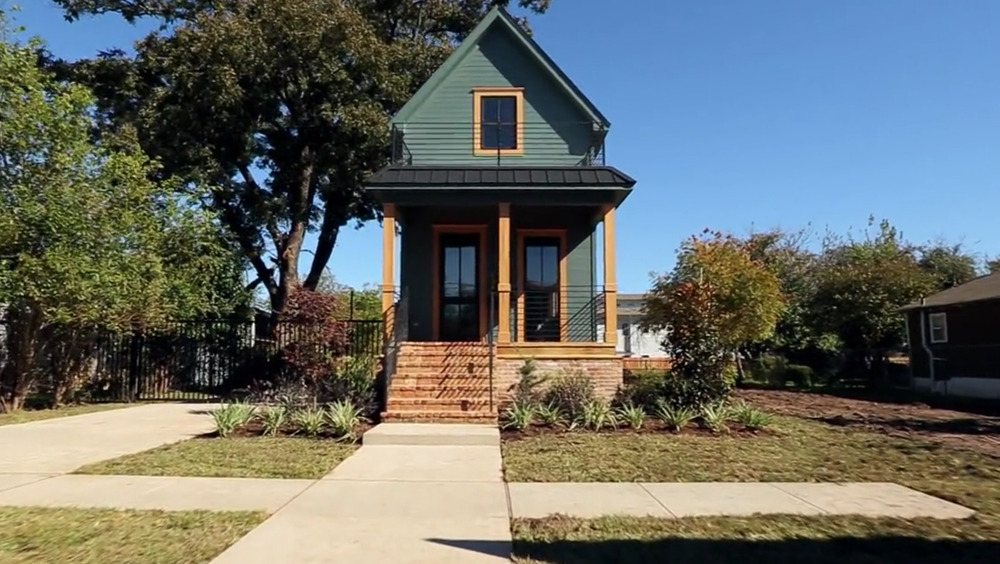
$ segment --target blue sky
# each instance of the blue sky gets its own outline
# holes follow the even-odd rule
[[[1000,255],[1000,2],[994,0],[759,0],[753,1],[553,0],[549,13],[531,20],[537,41],[613,122],[607,149],[608,162],[639,180],[618,214],[619,290],[636,293],[647,289],[649,272],[670,269],[678,242],[705,227],[740,233],[772,227],[843,231],[864,229],[869,214],[890,219],[914,243],[944,238],[983,256]],[[92,56],[99,48],[126,47],[149,29],[132,27],[114,17],[93,18],[69,25],[49,0],[23,0],[17,22],[46,39],[55,54],[70,58]],[[356,285],[380,281],[380,227],[375,223],[342,234],[329,267],[341,282]]]

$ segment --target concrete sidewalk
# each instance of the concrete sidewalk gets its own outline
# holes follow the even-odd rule
[[[290,480],[268,479],[133,476],[59,475],[10,474],[0,476],[0,506],[78,507],[178,511],[199,510],[222,511],[261,511],[273,513],[314,484],[314,480]]]
[[[65,474],[85,465],[149,449],[209,432],[214,429],[212,418],[205,414],[216,406],[208,404],[153,404],[0,427],[0,474]]]
[[[420,435],[420,446],[400,445],[384,434],[386,427],[377,434],[379,445],[366,444],[325,478],[315,484],[214,560],[212,564],[247,564],[285,562],[317,564],[349,562],[390,562],[398,564],[496,564],[510,562],[511,538],[508,508],[502,480],[498,430],[475,426],[448,425],[448,429]],[[482,443],[484,434],[492,435],[493,446],[453,446],[440,444],[454,440],[466,445]]]
[[[555,514],[584,518],[591,518],[608,515],[648,516],[664,518],[706,516],[747,516],[755,514],[836,515],[857,515],[875,517],[962,519],[974,515],[974,510],[892,483],[713,483],[510,483],[509,488],[512,518],[540,518]]]

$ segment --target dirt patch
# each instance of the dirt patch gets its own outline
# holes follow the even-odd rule
[[[1000,458],[1000,417],[932,407],[922,402],[901,402],[875,401],[821,393],[775,390],[738,390],[737,397],[775,414],[794,416],[818,421],[837,426],[857,427],[894,436],[926,439],[945,445],[968,449]]]
[[[753,438],[774,435],[773,431],[766,429],[750,431],[738,425],[730,424],[728,432],[720,434],[698,425],[690,425],[679,431],[666,428],[661,422],[653,420],[647,422],[639,429],[621,427],[617,428],[606,428],[599,431],[578,428],[570,429],[560,426],[552,426],[534,425],[523,430],[501,429],[501,438],[505,441],[515,441],[533,437],[571,434],[632,436],[637,435],[657,435],[712,436],[721,436],[745,438]]]

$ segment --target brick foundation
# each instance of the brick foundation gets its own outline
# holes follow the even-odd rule
[[[535,359],[538,372],[551,374],[567,371],[579,370],[585,372],[593,381],[596,395],[601,398],[610,399],[614,396],[623,382],[623,370],[621,358],[604,358],[602,359]],[[508,400],[510,390],[520,379],[519,369],[523,366],[525,359],[497,358],[494,362],[493,381],[496,401],[502,405]]]

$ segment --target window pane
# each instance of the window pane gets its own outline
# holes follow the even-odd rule
[[[461,247],[461,285],[460,294],[467,297],[476,295],[476,259],[475,257],[476,251],[475,247],[467,246],[469,247]]]
[[[483,96],[481,100],[481,149],[517,149],[517,98],[513,96]]]

